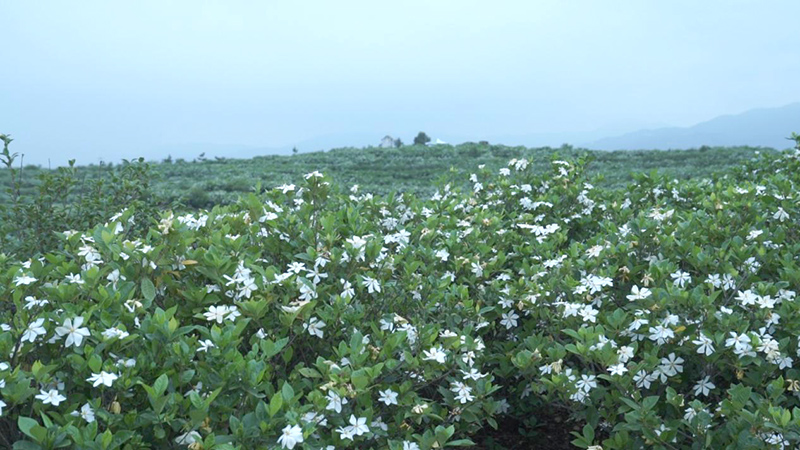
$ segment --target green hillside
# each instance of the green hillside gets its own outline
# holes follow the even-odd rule
[[[475,172],[480,165],[497,170],[513,158],[525,158],[532,162],[535,171],[541,170],[555,153],[565,159],[589,154],[591,161],[588,167],[589,175],[603,175],[603,187],[620,188],[632,180],[631,173],[656,170],[670,177],[681,179],[702,178],[722,170],[740,165],[762,151],[772,151],[751,147],[728,147],[665,151],[590,151],[564,146],[560,148],[531,148],[473,144],[456,145],[415,146],[387,149],[372,147],[360,149],[346,148],[287,156],[272,155],[245,159],[214,159],[197,161],[178,160],[153,164],[152,181],[156,193],[167,202],[178,200],[190,207],[208,207],[214,204],[227,204],[235,201],[240,194],[252,191],[259,181],[264,188],[294,182],[302,175],[315,170],[323,172],[345,188],[358,183],[361,192],[384,194],[394,191],[410,192],[420,195],[429,195],[436,190],[436,182],[442,180],[463,183],[466,178],[461,175]],[[101,177],[111,171],[108,165],[91,165],[77,167],[76,175],[88,179]],[[28,165],[23,172],[23,192],[32,189],[39,175],[48,170]],[[7,186],[9,181],[8,171],[0,170],[0,185]]]

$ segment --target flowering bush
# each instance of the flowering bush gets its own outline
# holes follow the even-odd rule
[[[63,250],[22,262],[0,256],[0,443],[17,448],[258,448],[319,449],[354,448],[425,449],[473,445],[473,440],[508,417],[533,425],[553,408],[568,410],[583,427],[573,443],[580,447],[624,448],[706,446],[777,447],[796,445],[800,439],[799,374],[795,368],[800,321],[795,292],[800,281],[797,188],[800,177],[800,153],[765,157],[736,172],[708,181],[675,181],[644,175],[626,192],[596,190],[583,173],[585,160],[553,161],[551,171],[537,176],[525,160],[513,160],[495,175],[483,169],[472,175],[469,193],[444,186],[430,199],[342,192],[319,172],[308,173],[297,185],[282,185],[260,196],[248,195],[234,205],[186,215],[167,213],[143,235],[134,236],[126,230],[137,212],[131,207],[88,232],[64,231]]]

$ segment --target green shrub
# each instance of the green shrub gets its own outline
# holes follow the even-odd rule
[[[428,449],[471,444],[503,421],[533,424],[555,410],[566,411],[581,429],[573,442],[580,448],[789,448],[800,441],[800,373],[795,369],[800,331],[799,205],[800,151],[778,155],[766,154],[737,171],[703,181],[677,181],[655,174],[640,175],[627,192],[597,188],[585,173],[586,159],[555,160],[543,168],[517,158],[498,172],[484,168],[471,175],[467,192],[447,185],[426,201],[407,194],[385,197],[343,191],[316,172],[259,196],[249,193],[236,204],[180,216],[166,211],[150,230],[129,234],[128,219],[138,212],[132,207],[111,221],[83,232],[62,234],[62,250],[27,260],[0,257],[0,354],[9,355],[0,366],[0,442],[20,448],[159,448],[188,445],[192,448],[353,448]]]
[[[142,158],[115,166],[104,165],[100,176],[92,178],[79,174],[72,159],[68,166],[49,171],[39,171],[36,182],[31,189],[22,189],[26,182],[24,178],[25,170],[13,168],[18,155],[10,152],[9,147],[12,140],[9,136],[0,135],[4,145],[0,160],[11,177],[4,201],[0,201],[0,249],[8,254],[32,256],[59,249],[61,244],[60,233],[69,230],[84,230],[99,223],[111,220],[127,208],[134,208],[139,212],[136,218],[131,217],[128,232],[134,234],[141,233],[149,227],[163,205],[152,192],[151,185],[152,173],[150,167]]]

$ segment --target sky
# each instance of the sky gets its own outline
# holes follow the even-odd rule
[[[800,101],[800,32],[797,27],[800,1],[674,0],[466,1],[245,1],[0,1],[0,131],[16,138],[11,149],[25,154],[25,162],[58,165],[73,157],[83,164],[141,156],[154,160],[170,155],[192,157],[201,148],[233,153],[247,148],[318,150],[326,146],[377,143],[386,133],[410,142],[418,130],[447,141],[512,139],[549,133],[571,136],[597,136],[660,126],[686,126],[721,115]]]

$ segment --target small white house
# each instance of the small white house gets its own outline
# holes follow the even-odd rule
[[[393,148],[394,146],[394,139],[390,135],[386,135],[386,136],[382,138],[379,147],[382,148]]]

